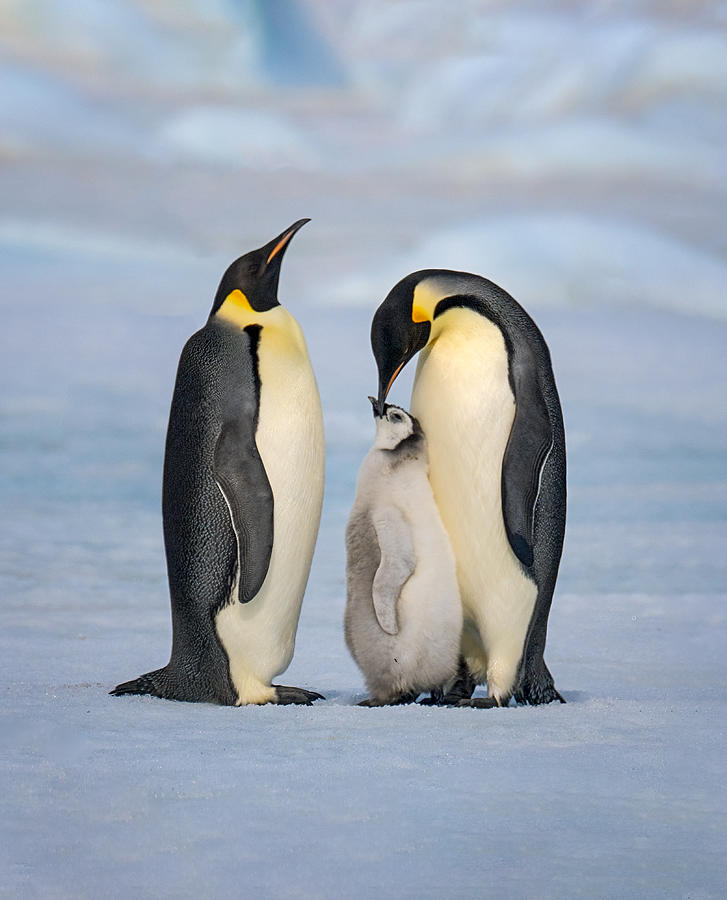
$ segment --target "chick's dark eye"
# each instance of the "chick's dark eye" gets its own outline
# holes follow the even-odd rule
[[[403,417],[398,413],[392,413],[391,417],[391,421],[396,422],[401,422],[403,421]]]

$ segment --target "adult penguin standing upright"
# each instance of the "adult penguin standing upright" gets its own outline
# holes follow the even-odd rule
[[[324,482],[324,441],[320,399],[302,331],[293,316],[279,304],[277,293],[281,262],[291,238],[309,219],[301,219],[264,246],[235,260],[223,275],[206,325],[189,339],[181,354],[168,425],[163,478],[163,522],[172,611],[173,637],[169,664],[115,688],[113,694],[150,694],[162,698],[233,705],[275,703],[310,703],[321,695],[305,689],[272,685],[272,679],[286,669],[292,659],[299,615],[319,526]]]
[[[421,270],[398,282],[375,312],[370,336],[379,374],[378,402],[381,408],[396,377],[410,359],[420,352],[411,400],[412,412],[419,420],[429,443],[430,476],[435,498],[455,554],[464,618],[459,682],[439,702],[485,707],[506,705],[513,695],[518,703],[538,704],[562,700],[544,660],[547,622],[562,550],[566,507],[566,458],[562,414],[546,342],[532,319],[510,295],[489,280],[473,274],[444,270]],[[487,682],[488,698],[471,698],[476,684]]]

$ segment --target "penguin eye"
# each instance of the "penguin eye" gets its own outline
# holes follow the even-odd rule
[[[394,412],[390,414],[390,420],[393,422],[400,422],[404,421],[403,417],[400,413]]]

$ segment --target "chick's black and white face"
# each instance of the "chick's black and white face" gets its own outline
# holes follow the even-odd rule
[[[400,407],[387,404],[383,416],[376,416],[376,430],[375,447],[381,449],[392,450],[416,432],[421,433],[421,429],[416,419]]]

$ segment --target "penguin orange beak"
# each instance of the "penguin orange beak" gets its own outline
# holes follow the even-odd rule
[[[394,382],[404,366],[405,362],[401,362],[396,369],[389,380],[384,393],[382,400],[385,400]]]
[[[301,227],[310,221],[310,218],[302,218],[296,222],[278,236],[268,243],[264,249],[268,252],[265,261],[266,266],[275,258],[283,253],[292,238]]]
[[[371,326],[371,345],[378,371],[378,403],[382,411],[389,391],[403,368],[429,341],[432,325],[428,315],[413,303],[414,291],[420,277],[420,273],[414,273],[396,284],[379,306],[374,315]]]
[[[403,314],[389,302],[385,301],[376,312],[372,324],[371,338],[372,348],[377,365],[379,378],[378,395],[379,408],[383,409],[387,396],[399,374],[408,362],[428,343],[431,327],[430,322],[413,322],[408,307]]]

